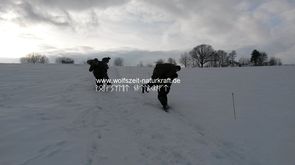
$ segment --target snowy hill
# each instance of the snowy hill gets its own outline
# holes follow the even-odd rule
[[[7,165],[107,165],[111,164],[142,165],[193,165],[197,164],[206,165],[294,165],[295,141],[295,133],[294,129],[295,121],[295,67],[267,67],[200,69],[184,69],[179,72],[181,84],[174,84],[168,97],[171,110],[168,114],[161,110],[157,98],[157,94],[153,92],[142,94],[138,91],[120,92],[96,92],[94,88],[94,79],[92,74],[88,72],[88,65],[34,65],[0,64],[0,165]],[[153,68],[121,67],[112,67],[109,71],[110,78],[150,78]],[[237,121],[233,117],[232,93],[234,93],[237,116]]]

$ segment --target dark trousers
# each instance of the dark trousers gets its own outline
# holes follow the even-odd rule
[[[171,83],[166,83],[162,84],[158,83],[148,83],[147,86],[151,88],[151,87],[156,86],[160,87],[158,89],[158,99],[164,108],[165,105],[166,107],[168,103],[167,93],[168,94],[170,90]]]
[[[168,102],[167,94],[169,93],[171,84],[162,84],[163,86],[162,85],[158,91],[158,99],[162,105],[163,106],[167,106]]]

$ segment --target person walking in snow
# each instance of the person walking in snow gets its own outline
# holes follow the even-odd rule
[[[90,65],[89,72],[93,72],[93,74],[96,79],[96,84],[98,88],[101,88],[103,84],[103,82],[98,80],[105,80],[107,82],[109,79],[107,72],[108,68],[109,70],[108,63],[111,58],[109,57],[105,57],[101,60],[103,61],[100,61],[96,58],[92,60],[88,60],[87,63]],[[107,85],[111,85],[110,81],[109,83],[108,81]]]
[[[150,88],[155,85],[158,86],[158,99],[163,107],[164,112],[168,112],[168,108],[169,108],[168,104],[168,100],[167,95],[169,93],[171,85],[172,85],[172,80],[178,77],[178,76],[177,72],[181,70],[181,67],[178,65],[167,63],[163,63],[165,64],[157,64],[153,71],[153,75],[151,77],[152,81],[147,84],[143,85],[142,89],[142,93],[147,92],[148,92],[148,88]]]

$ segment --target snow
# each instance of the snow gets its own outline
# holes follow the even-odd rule
[[[94,79],[92,74],[88,72],[88,65],[38,65],[0,64],[0,165],[50,165],[54,164],[73,165],[119,164],[134,165],[142,164],[165,165],[181,164],[190,165],[198,164],[203,165],[294,165],[295,141],[295,99],[295,66],[273,67],[266,67],[183,69],[179,72],[181,84],[173,84],[168,97],[171,109],[169,113],[162,111],[155,92],[143,94],[139,91],[119,92],[96,92],[94,86]],[[126,67],[111,67],[108,74],[112,78],[150,78],[153,68]],[[232,93],[234,93],[237,116],[237,121],[233,117]]]

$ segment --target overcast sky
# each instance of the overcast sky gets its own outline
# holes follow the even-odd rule
[[[266,52],[271,56],[276,56],[282,59],[284,63],[295,63],[295,0],[257,0],[253,1],[247,0],[0,0],[0,57],[11,58],[21,57],[31,52],[40,52],[45,53],[60,52],[92,53],[98,51],[129,49],[156,51],[179,50],[189,50],[198,45],[203,43],[212,45],[214,49],[235,50],[243,56],[255,48]]]

